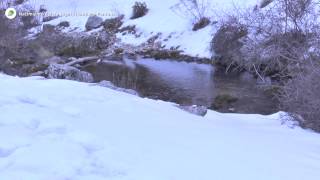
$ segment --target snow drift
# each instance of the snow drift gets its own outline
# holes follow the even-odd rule
[[[306,179],[311,180],[317,180],[320,176],[320,135],[315,133],[297,128],[290,128],[285,125],[281,125],[278,114],[270,116],[225,114],[209,111],[205,117],[201,117],[190,114],[176,107],[171,103],[141,98],[95,85],[63,80],[47,80],[39,77],[21,78],[0,75],[1,92],[0,101],[0,179],[10,180],[77,180],[128,179],[132,180],[151,179],[155,180],[172,179],[192,180],[196,179],[207,180],[217,179],[226,180],[232,179],[247,180],[281,180],[285,179],[296,180]]]

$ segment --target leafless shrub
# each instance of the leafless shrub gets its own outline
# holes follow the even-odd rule
[[[196,31],[205,27],[210,24],[211,21],[209,15],[208,17],[209,11],[211,6],[210,5],[209,0],[180,0],[179,3],[172,7],[171,8],[172,11],[181,16],[184,18],[186,18],[190,19],[193,25],[192,31]]]
[[[235,65],[235,67],[244,68],[255,73],[260,76],[269,75],[275,76],[278,78],[289,78],[289,75],[292,68],[301,61],[305,61],[308,50],[312,45],[310,43],[317,35],[317,28],[319,27],[317,18],[319,17],[315,10],[316,2],[315,0],[278,0],[272,2],[267,6],[262,9],[248,10],[242,11],[237,9],[238,15],[238,21],[246,27],[248,31],[248,35],[242,37],[240,42],[242,43],[239,51],[229,51],[229,56],[221,61],[228,66]],[[238,57],[235,59],[230,59],[230,57]],[[234,40],[239,42],[239,38]],[[225,21],[228,23],[231,21]]]
[[[207,17],[208,12],[209,10],[210,4],[208,0],[180,0],[180,2],[171,9],[175,11],[175,12],[182,15],[187,18],[190,18],[191,16],[193,23],[198,22],[203,18]]]
[[[145,2],[135,2],[134,6],[131,8],[133,8],[133,12],[131,18],[132,19],[134,19],[142,17],[146,15],[148,11],[148,10],[147,6]]]
[[[319,63],[320,55],[319,49],[320,45],[319,19],[319,15],[316,9],[319,5],[316,0],[277,0],[269,3],[262,9],[249,10],[239,15],[239,20],[248,30],[248,34],[241,39],[241,47],[236,51],[228,51],[232,55],[227,56],[232,59],[223,60],[223,62],[232,63],[247,70],[255,73],[259,76],[271,76],[280,80],[281,84],[279,99],[281,104],[281,108],[289,113],[289,117],[295,119],[304,127],[320,131],[320,95],[319,91],[320,87],[319,81],[320,77]]]
[[[320,131],[320,92],[319,94],[320,85],[319,81],[320,77],[320,73],[319,66],[315,65],[316,66],[310,65],[304,69],[304,71],[298,74],[292,79],[286,83],[280,96],[280,100],[282,105],[282,108],[288,112],[290,117],[298,121],[301,126],[319,131]]]
[[[205,17],[201,18],[198,22],[195,23],[192,30],[195,31],[196,31],[205,27],[209,25],[211,21],[210,20],[209,18]]]
[[[115,18],[107,19],[106,19],[103,24],[104,27],[107,32],[110,32],[114,33],[120,30],[118,29],[122,26],[123,22],[124,15],[121,15]]]

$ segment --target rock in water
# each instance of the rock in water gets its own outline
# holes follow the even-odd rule
[[[46,72],[48,78],[55,79],[65,79],[78,81],[85,82],[93,82],[93,77],[90,73],[82,71],[74,67],[65,65],[55,64],[50,64]]]
[[[87,21],[85,26],[87,31],[98,28],[101,26],[102,26],[103,22],[103,19],[101,17],[95,16],[90,16]]]

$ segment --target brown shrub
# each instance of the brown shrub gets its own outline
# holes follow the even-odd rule
[[[196,31],[205,27],[211,23],[209,22],[211,22],[209,18],[205,17],[202,17],[199,21],[195,23],[192,30],[195,31]]]
[[[120,27],[122,26],[123,22],[124,15],[121,15],[115,18],[107,19],[105,20],[103,26],[104,24],[104,27],[107,32],[114,33],[118,32]]]
[[[132,19],[134,19],[142,17],[146,15],[148,11],[148,10],[147,6],[145,2],[135,2],[134,6],[131,8],[133,8],[133,12],[131,18]]]
[[[222,25],[214,36],[211,42],[211,47],[213,52],[217,54],[218,60],[220,64],[228,66],[234,64],[237,60],[239,63],[241,58],[241,54],[240,50],[244,43],[240,40],[248,34],[247,27],[240,23],[237,19],[233,18],[232,18],[226,22]]]
[[[319,94],[320,86],[319,82],[320,78],[320,71],[319,66],[313,66],[309,65],[304,71],[304,72],[297,75],[292,79],[285,84],[281,94],[280,99],[282,107],[285,111],[289,112],[290,117],[291,117],[298,121],[302,127],[309,128],[313,129],[320,132],[320,92]]]

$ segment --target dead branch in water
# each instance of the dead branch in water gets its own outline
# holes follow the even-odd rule
[[[86,62],[91,61],[99,60],[101,58],[97,56],[90,56],[92,57],[88,57],[78,58],[79,59],[72,57],[73,58],[68,58],[72,61],[70,62],[65,64],[65,65],[72,66],[76,65],[77,64]]]

